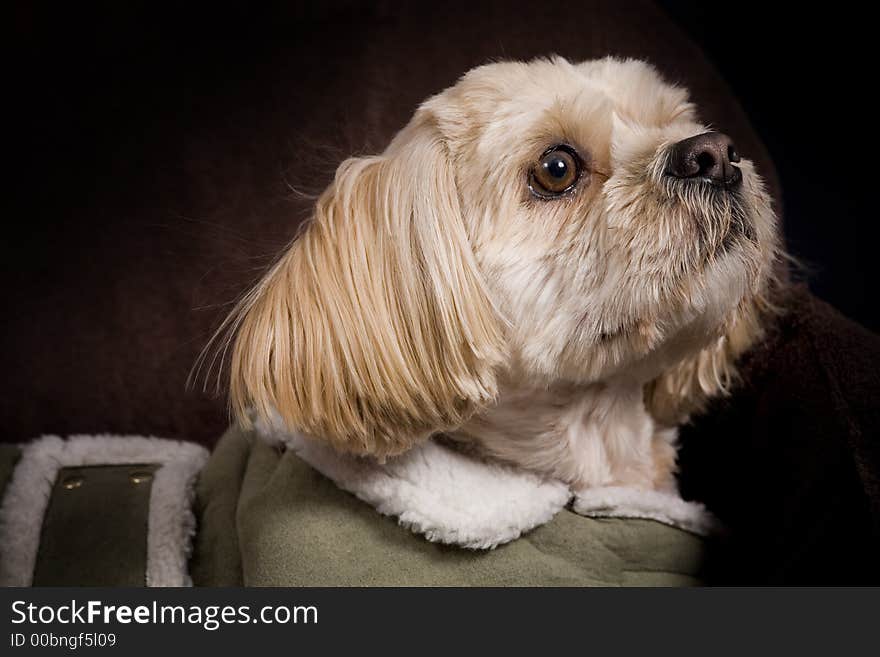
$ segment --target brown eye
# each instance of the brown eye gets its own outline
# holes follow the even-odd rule
[[[581,163],[577,155],[569,146],[555,146],[544,153],[534,166],[530,174],[529,187],[534,194],[543,198],[551,198],[562,194],[572,189],[580,176]]]

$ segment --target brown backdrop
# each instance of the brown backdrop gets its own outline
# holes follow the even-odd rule
[[[311,203],[293,191],[317,192],[327,184],[337,164],[349,154],[380,150],[425,97],[453,83],[465,70],[494,58],[527,58],[555,53],[577,60],[612,54],[650,59],[671,79],[689,86],[705,120],[733,135],[740,151],[756,160],[779,198],[774,170],[737,102],[701,53],[663,13],[650,3],[591,0],[558,7],[518,0],[513,2],[441,3],[432,8],[406,8],[394,2],[333,4],[333,9],[302,6],[233,15],[161,14],[146,9],[88,15],[21,9],[16,17],[20,61],[30,64],[15,81],[20,119],[8,127],[24,147],[18,166],[25,176],[16,190],[23,201],[8,230],[3,268],[6,316],[0,354],[3,376],[0,393],[3,441],[23,441],[41,433],[108,432],[152,434],[213,444],[227,423],[224,397],[185,389],[185,379],[199,351],[230,306],[294,234]]]

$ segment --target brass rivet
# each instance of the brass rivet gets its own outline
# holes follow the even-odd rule
[[[145,483],[151,480],[153,476],[152,473],[144,471],[135,471],[130,474],[130,481],[134,484],[138,484]]]
[[[76,475],[67,477],[63,480],[62,485],[66,490],[72,490],[78,488],[82,485],[84,481],[84,477]]]

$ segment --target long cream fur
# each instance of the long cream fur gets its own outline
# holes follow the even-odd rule
[[[251,406],[263,418],[277,410],[284,422],[356,453],[383,455],[398,453],[434,431],[457,427],[476,409],[489,403],[496,396],[495,368],[502,362],[504,346],[496,315],[483,284],[462,220],[453,175],[442,140],[423,112],[382,156],[348,160],[340,166],[334,184],[319,198],[312,223],[245,302],[232,357],[231,395],[239,416],[245,418]]]
[[[662,490],[674,489],[676,426],[710,397],[724,392],[735,377],[735,359],[760,337],[778,252],[775,219],[762,183],[747,158],[738,164],[744,181],[737,193],[719,194],[663,175],[672,144],[705,131],[684,89],[667,84],[647,63],[610,59],[574,64],[555,58],[485,65],[468,73],[454,86],[426,101],[382,155],[346,160],[315,207],[313,219],[258,286],[241,303],[227,324],[235,333],[231,372],[231,400],[239,418],[280,416],[284,424],[345,451],[382,457],[402,451],[438,432],[465,448],[581,487],[625,485]],[[529,191],[529,176],[542,152],[559,143],[575,148],[584,163],[584,172],[573,191],[553,200],[538,199]]]

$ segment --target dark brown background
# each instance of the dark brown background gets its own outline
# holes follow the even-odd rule
[[[576,60],[614,53],[653,60],[668,77],[690,87],[706,120],[732,134],[742,152],[755,159],[779,196],[775,171],[734,96],[708,60],[660,8],[652,3],[592,0],[553,6],[534,2],[457,2],[409,7],[397,2],[287,3],[284,8],[184,10],[115,3],[84,9],[34,8],[21,2],[11,21],[13,49],[5,95],[14,112],[6,124],[9,162],[15,171],[7,193],[17,206],[6,218],[2,260],[4,323],[0,344],[2,441],[21,441],[42,433],[103,432],[148,433],[213,443],[227,423],[223,397],[184,389],[185,378],[202,346],[229,307],[293,235],[310,204],[291,190],[320,191],[345,155],[379,150],[406,121],[420,100],[450,84],[465,70],[493,58],[527,58],[555,52]],[[726,21],[681,3],[665,3],[736,77],[752,81],[745,94],[754,106],[811,116],[812,107],[791,107],[790,62],[728,54],[753,47],[785,52],[745,32],[731,45],[728,37],[743,21]],[[807,205],[801,196],[786,196],[787,219],[797,239],[816,230],[814,220],[793,216]],[[779,92],[756,99],[754,83],[770,71],[781,80]]]
[[[786,212],[786,238],[788,247],[806,268],[812,290],[847,315],[876,332],[880,329],[876,256],[876,186],[873,181],[880,144],[873,114],[873,72],[877,37],[874,22],[852,5],[797,5],[746,0],[734,4],[688,0],[660,0],[662,4],[700,46],[732,88],[770,152],[779,173]]]

